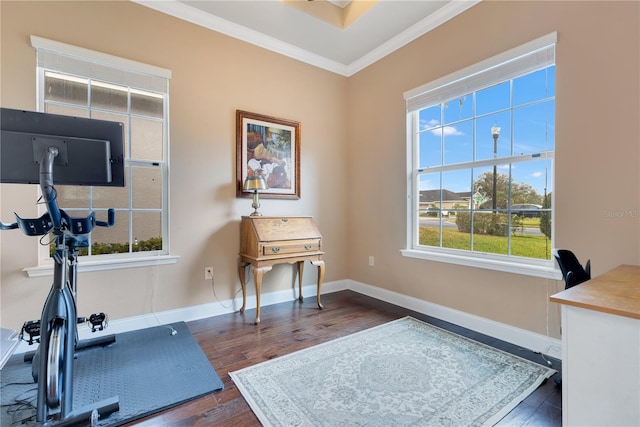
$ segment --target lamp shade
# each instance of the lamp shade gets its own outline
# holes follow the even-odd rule
[[[243,187],[243,191],[250,191],[252,192],[257,191],[264,190],[268,188],[265,180],[263,176],[259,175],[260,176],[249,176],[245,179]]]

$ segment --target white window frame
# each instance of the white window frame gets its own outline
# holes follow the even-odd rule
[[[81,76],[119,85],[165,94],[164,133],[163,149],[164,159],[159,162],[162,169],[162,234],[163,250],[150,252],[84,256],[79,263],[79,271],[95,271],[176,263],[179,257],[170,255],[169,228],[169,89],[170,70],[146,64],[31,35],[31,44],[36,50],[37,57],[36,90],[38,111],[44,111],[44,71],[51,71]],[[24,268],[30,278],[52,274],[53,265],[48,253],[48,246],[39,246],[39,266]],[[125,165],[146,166],[135,160],[125,159]],[[134,219],[130,215],[129,222]]]
[[[407,195],[406,248],[401,250],[402,256],[448,263],[559,280],[562,276],[553,259],[545,260],[434,247],[418,246],[417,239],[419,225],[417,215],[419,200],[418,166],[416,160],[416,111],[429,106],[439,104],[453,98],[483,89],[555,63],[555,46],[558,34],[554,32],[524,44],[404,93],[407,109],[406,133],[407,137]],[[520,161],[525,160],[520,158],[501,158],[500,162]],[[552,210],[552,241],[555,234],[553,228],[555,223]],[[553,159],[554,152],[547,152],[544,157]],[[551,187],[552,197],[556,194]]]

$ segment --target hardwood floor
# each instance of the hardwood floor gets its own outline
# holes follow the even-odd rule
[[[527,359],[544,364],[542,356],[527,350],[421,314],[350,291],[342,291],[322,296],[324,310],[318,310],[314,297],[305,298],[304,302],[294,301],[263,307],[261,311],[261,322],[259,326],[253,325],[255,310],[248,310],[245,314],[235,313],[189,322],[188,326],[224,383],[224,390],[209,395],[128,425],[149,426],[260,426],[259,422],[227,373],[233,371],[393,320],[409,315]],[[499,422],[498,426],[561,426],[561,391],[555,384],[552,377]],[[554,369],[561,371],[560,362],[551,358]]]

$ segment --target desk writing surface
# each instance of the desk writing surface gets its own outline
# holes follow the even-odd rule
[[[288,240],[295,239],[321,238],[322,237],[311,217],[264,217],[258,217],[250,218],[251,222],[260,241]]]
[[[551,296],[550,301],[621,316],[640,319],[640,266],[632,265],[621,265],[595,278]]]

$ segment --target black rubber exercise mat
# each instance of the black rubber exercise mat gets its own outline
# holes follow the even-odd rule
[[[118,395],[120,410],[99,422],[99,426],[117,426],[224,388],[222,382],[185,323],[178,323],[117,334],[115,343],[108,346],[86,349],[77,353],[74,368],[74,389],[73,404],[74,410],[104,399]],[[12,356],[0,372],[2,415],[0,426],[20,425],[25,420],[35,420],[36,385],[31,379],[31,365],[24,362],[22,353]]]

